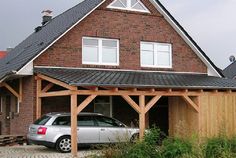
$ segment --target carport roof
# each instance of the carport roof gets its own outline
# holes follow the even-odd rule
[[[70,85],[77,86],[87,86],[110,87],[116,87],[139,88],[161,88],[184,89],[219,89],[236,90],[236,80],[222,78],[216,77],[208,76],[204,74],[191,74],[169,73],[145,71],[135,71],[113,70],[86,69],[80,68],[82,69],[58,68],[51,68],[38,67],[34,68],[34,72],[40,74],[50,77]]]

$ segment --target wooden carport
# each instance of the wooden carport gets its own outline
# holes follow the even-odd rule
[[[72,156],[77,156],[77,116],[92,100],[98,96],[121,96],[139,115],[140,140],[144,135],[146,121],[145,120],[145,115],[155,104],[162,96],[175,99],[170,102],[175,106],[171,106],[173,114],[172,121],[174,125],[181,119],[182,115],[188,115],[184,119],[188,121],[188,133],[191,133],[194,129],[200,137],[213,136],[219,130],[220,118],[224,120],[223,124],[230,122],[227,128],[230,134],[236,134],[235,128],[236,126],[235,116],[236,112],[236,85],[235,81],[214,77],[209,77],[205,75],[179,74],[172,73],[144,72],[113,71],[109,70],[73,69],[53,68],[35,68],[37,87],[37,101],[36,108],[37,118],[41,116],[42,98],[49,97],[70,96],[71,108],[71,129],[72,151]],[[87,98],[78,105],[77,96],[87,96]],[[138,104],[132,99],[133,95],[139,98]],[[57,86],[64,87],[59,90],[56,90],[52,87]],[[178,130],[172,128],[172,133],[174,133]],[[153,97],[147,102],[146,97]],[[211,121],[216,123],[210,124]],[[228,115],[232,116],[229,119]]]
[[[66,96],[70,96],[71,100],[71,130],[72,150],[71,152],[73,156],[77,156],[77,115],[97,96],[120,96],[124,98],[127,102],[139,115],[140,140],[144,137],[145,123],[145,115],[159,99],[163,96],[177,96],[183,98],[189,106],[191,106],[197,114],[199,111],[198,101],[198,97],[202,91],[188,91],[188,89],[177,90],[173,91],[172,89],[161,89],[149,88],[141,89],[135,88],[103,87],[83,87],[82,86],[83,90],[78,87],[69,85],[57,80],[41,74],[37,74],[36,81],[37,79],[37,101],[36,108],[37,118],[41,117],[41,98],[47,97]],[[58,85],[68,90],[65,90],[49,92],[47,91],[55,85]],[[79,105],[77,105],[77,95],[82,95],[89,96]],[[139,96],[139,104],[136,103],[130,96]],[[145,105],[145,96],[152,96],[153,98]],[[44,87],[42,87],[42,81],[45,80],[51,82]],[[85,91],[84,88],[88,88]]]

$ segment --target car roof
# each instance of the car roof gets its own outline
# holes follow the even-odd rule
[[[48,116],[69,116],[72,114],[68,112],[54,112],[46,114]],[[79,113],[79,116],[88,116],[86,115],[93,116],[104,116],[102,114],[98,113],[83,112]]]

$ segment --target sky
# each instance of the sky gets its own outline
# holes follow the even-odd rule
[[[160,0],[162,3],[177,20],[210,58],[219,68],[223,69],[230,64],[229,57],[232,55],[236,56],[236,0]],[[41,24],[42,10],[49,9],[53,11],[53,17],[72,7],[83,0],[0,0],[0,50],[4,50],[9,47],[14,47],[22,41],[34,31],[34,28]]]

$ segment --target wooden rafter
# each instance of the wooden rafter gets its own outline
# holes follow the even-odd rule
[[[21,77],[19,80],[19,103],[21,103],[23,99],[23,82]]]
[[[141,112],[141,110],[139,106],[140,105],[138,105],[134,102],[132,98],[129,97],[131,96],[126,95],[122,95],[122,96],[127,102],[131,107],[133,107],[134,110],[139,113]]]
[[[77,114],[79,114],[90,102],[94,100],[97,95],[92,95],[88,97],[77,107]]]
[[[7,89],[15,96],[19,99],[20,99],[20,94],[14,90],[11,86],[6,83],[2,83],[5,88]]]
[[[6,82],[0,83],[0,87],[4,87],[9,91],[16,97],[17,97],[19,103],[23,102],[22,101],[23,88],[22,85],[23,87],[22,82],[22,78],[20,78],[19,81],[19,88],[18,92],[15,90],[8,84]]]
[[[184,95],[182,97],[188,104],[189,105],[193,107],[195,111],[199,113],[199,106],[192,101],[189,97],[190,96]]]
[[[39,95],[39,97],[50,97],[63,96],[67,96],[71,95],[72,92],[69,90],[62,90],[60,91],[46,92],[41,92]]]
[[[55,79],[49,77],[41,74],[38,74],[37,77],[42,78],[40,79],[46,80],[50,82],[65,88],[71,90],[76,90],[77,88],[78,87],[71,86],[65,83]]]
[[[156,96],[152,98],[152,101],[151,99],[145,107],[145,113],[147,113],[155,104],[162,96]]]
[[[43,88],[42,92],[46,92],[50,90],[54,85],[53,83],[49,83]]]

